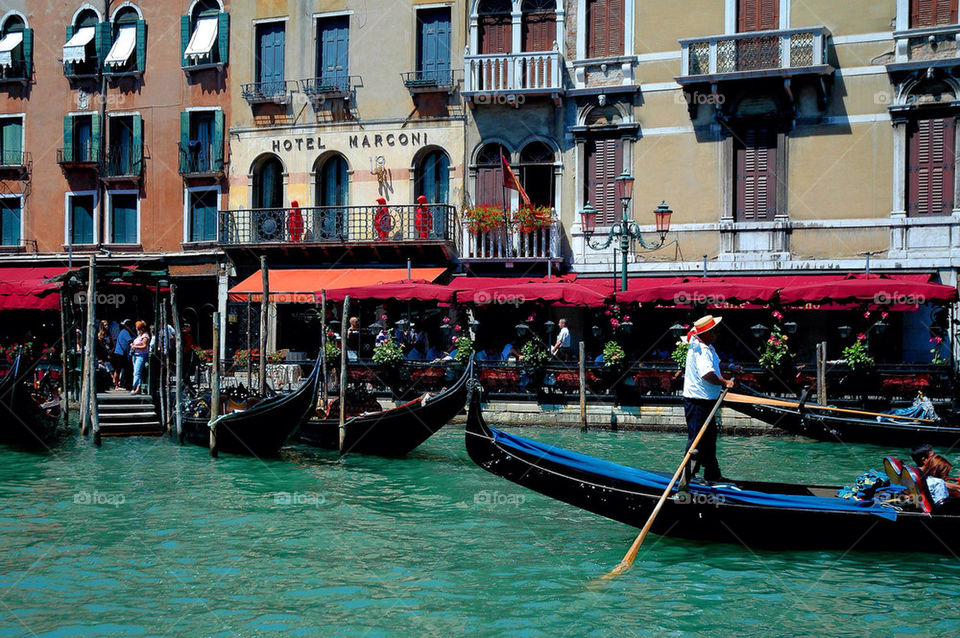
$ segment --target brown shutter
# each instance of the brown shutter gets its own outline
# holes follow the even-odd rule
[[[911,125],[908,134],[907,199],[908,214],[912,216],[935,215],[951,215],[954,205],[955,151],[956,124],[954,118],[935,118],[917,121]]]
[[[586,173],[587,199],[598,212],[597,223],[604,225],[612,224],[620,218],[620,209],[616,194],[616,178],[623,170],[622,140],[615,137],[592,138],[586,142]]]
[[[510,53],[512,49],[512,23],[510,14],[481,15],[478,22],[479,30],[480,54],[484,55]]]
[[[930,27],[941,25],[956,24],[958,20],[958,0],[910,0],[910,28]]]
[[[607,57],[621,56],[624,52],[624,8],[622,0],[607,0]]]
[[[535,10],[525,10],[522,15],[523,32],[522,43],[522,50],[526,52],[552,51],[554,41],[556,41],[556,11],[537,9]]]
[[[779,0],[739,0],[738,7],[738,32],[748,32],[764,30],[775,30],[779,28]]]
[[[776,163],[776,132],[764,129],[746,130],[736,145],[735,163],[735,221],[772,221],[776,213],[777,168]]]
[[[606,36],[604,26],[605,1],[601,0],[587,0],[587,54],[588,58],[604,57],[606,48]]]
[[[624,52],[624,7],[623,0],[588,0],[587,11],[587,54],[590,58],[622,56]]]
[[[504,202],[503,178],[502,169],[499,167],[479,167],[477,170],[477,184],[476,203],[479,205],[487,204],[492,205],[502,206]]]

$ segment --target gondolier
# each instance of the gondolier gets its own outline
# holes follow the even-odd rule
[[[715,328],[722,321],[722,317],[707,315],[695,322],[686,339],[688,346],[684,378],[683,393],[684,412],[688,430],[688,440],[686,450],[690,448],[699,431],[705,422],[724,387],[732,388],[735,382],[731,379],[726,379],[721,375],[719,358],[713,346],[717,335]],[[723,480],[716,455],[717,426],[714,418],[697,447],[693,469],[685,479],[687,482],[703,465],[705,481],[714,482]]]

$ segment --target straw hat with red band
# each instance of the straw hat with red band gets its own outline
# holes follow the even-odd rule
[[[692,337],[709,331],[716,327],[722,320],[722,317],[715,317],[711,315],[707,315],[694,322],[693,326],[688,333],[688,339]]]

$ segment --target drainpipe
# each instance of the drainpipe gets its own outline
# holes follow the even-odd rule
[[[101,164],[100,171],[104,169],[107,156],[107,136],[109,128],[107,118],[107,93],[108,87],[107,78],[104,69],[103,60],[98,60],[100,85],[100,93],[101,137],[99,143],[100,160]],[[106,204],[106,184],[103,180],[102,172],[98,172],[98,211],[100,236],[98,238],[98,248],[102,247],[104,243],[105,222],[107,217]],[[111,0],[104,0],[103,8],[104,12],[104,19],[109,22]]]

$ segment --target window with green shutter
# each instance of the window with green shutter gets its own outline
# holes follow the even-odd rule
[[[219,67],[228,63],[229,39],[229,14],[220,11],[220,5],[214,0],[201,0],[196,2],[190,14],[182,15],[180,21],[181,66],[186,70],[208,68],[215,65]]]
[[[94,244],[94,227],[95,199],[93,193],[83,195],[69,195],[68,204],[69,224],[68,235],[72,245]]]
[[[204,190],[193,190],[188,192],[189,214],[190,242],[211,242],[217,240],[217,223],[218,193],[216,189],[208,189]]]
[[[20,246],[22,239],[21,235],[22,221],[22,199],[18,196],[0,198],[0,245],[5,246]]]
[[[112,193],[110,197],[110,243],[117,244],[138,244],[138,232],[137,193]]]
[[[23,150],[22,146],[23,126],[23,121],[22,117],[10,117],[8,118],[0,118],[0,165],[7,166],[18,166],[23,165]]]

